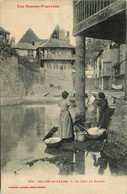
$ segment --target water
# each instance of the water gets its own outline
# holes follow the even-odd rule
[[[28,105],[14,106],[2,107],[1,110],[2,114],[1,115],[1,157],[2,185],[6,185],[7,181],[11,184],[10,180],[17,180],[22,177],[28,184],[28,180],[31,179],[35,181],[42,179],[42,177],[48,177],[60,175],[60,176],[67,175],[83,175],[87,176],[98,175],[104,175],[119,174],[119,167],[108,161],[103,153],[96,152],[80,151],[76,151],[68,150],[62,151],[58,149],[54,150],[47,148],[42,139],[53,126],[57,126],[59,114],[59,107],[55,104],[50,105]],[[26,165],[26,163],[30,162],[33,161],[33,165]],[[71,112],[73,118],[74,116],[74,112],[72,107]],[[93,123],[97,119],[93,118]],[[89,119],[91,114],[88,114]],[[41,160],[43,157],[43,161]]]

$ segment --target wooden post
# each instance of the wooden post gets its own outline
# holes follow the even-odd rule
[[[75,114],[76,119],[78,118],[82,118],[82,121],[85,121],[85,37],[83,36],[76,36],[76,74],[75,91],[75,99],[77,108],[76,115]]]
[[[125,98],[127,102],[127,23],[126,25],[126,44],[125,55],[126,59],[125,64]],[[126,23],[127,21],[127,9],[126,11]],[[126,8],[127,6],[127,1],[126,3]]]

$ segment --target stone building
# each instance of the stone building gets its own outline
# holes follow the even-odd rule
[[[113,45],[111,50],[112,62],[112,75],[113,79],[112,82],[112,88],[115,89],[121,89],[125,90],[125,73],[126,57],[125,53],[126,49],[126,45],[124,44],[116,44],[114,45]]]
[[[94,38],[99,39],[111,40],[117,43],[121,44],[125,44],[126,42],[126,1],[124,0],[116,0],[108,1],[102,0],[103,1],[98,0],[92,1],[85,0],[87,1],[81,0],[73,0],[73,34],[76,38],[76,86],[75,88],[76,92],[75,92],[77,108],[78,109],[78,113],[76,117],[82,117],[85,121],[85,104],[84,100],[85,96],[85,73],[84,75],[85,69],[85,52],[86,48],[85,47],[86,37]],[[125,96],[127,96],[127,83],[125,86]],[[126,74],[127,72],[127,66],[126,64],[125,73]],[[127,76],[125,76],[125,79],[127,79]],[[125,80],[125,84],[126,82],[127,80]]]
[[[32,59],[35,59],[37,53],[36,49],[37,49],[39,45],[45,43],[46,41],[45,39],[41,39],[37,37],[37,36],[30,27],[27,31],[22,37],[19,41],[14,48],[16,49],[17,53],[21,56],[25,56],[32,61],[34,60]]]
[[[10,41],[10,32],[7,31],[1,27],[0,28],[0,42],[8,44]]]
[[[96,57],[95,62],[95,75],[97,84],[96,84],[98,89],[104,90],[119,89],[125,89],[125,49],[126,45],[124,44],[119,44],[113,43],[110,47],[110,49],[102,50],[100,51]]]
[[[111,77],[111,51],[109,50],[103,50],[105,51],[100,51],[96,58],[95,63],[96,70],[95,73],[96,71],[97,85],[98,89],[104,90],[109,89],[111,89],[111,85],[110,81]]]
[[[50,92],[55,95],[59,95],[62,91],[66,90],[71,93],[75,92],[72,90],[74,89],[73,80],[74,71],[73,66],[75,59],[75,48],[74,46],[70,44],[69,36],[69,32],[68,31],[65,37],[65,31],[62,29],[57,25],[53,31],[48,41],[40,46],[39,46],[38,50],[40,63],[41,68],[44,70],[45,76],[45,87],[48,92]]]

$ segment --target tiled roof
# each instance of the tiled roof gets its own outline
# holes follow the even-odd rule
[[[0,28],[0,34],[9,34],[11,33],[5,30],[1,27]]]
[[[13,48],[22,49],[28,49],[26,50],[30,49],[35,50],[36,48],[36,46],[31,44],[32,43],[17,43],[17,45]]]
[[[22,37],[19,41],[18,43],[32,43],[32,41],[37,42],[39,42],[41,39],[37,37],[37,36],[30,27],[27,31]]]
[[[58,26],[60,25],[56,25],[56,26],[51,35],[48,41],[43,44],[42,44],[38,47],[49,48],[57,48],[55,47],[60,48],[76,48],[71,44],[70,43],[65,36],[65,31]]]
[[[34,50],[39,47],[40,44],[44,44],[47,40],[48,39],[42,39],[38,38],[31,28],[30,27],[27,31],[22,37],[16,45],[15,48],[22,49],[28,49],[26,50],[30,49]]]
[[[59,40],[50,38],[47,42],[39,46],[39,47],[48,48],[57,48],[55,47],[60,48],[76,48],[74,46],[70,44],[67,40]]]
[[[18,42],[16,46],[15,47],[15,48],[20,49],[27,49],[28,51],[28,49],[32,50],[36,50],[36,48],[38,48],[40,44],[42,44],[48,40],[43,40],[40,42],[35,42],[34,45],[31,43],[22,43]]]

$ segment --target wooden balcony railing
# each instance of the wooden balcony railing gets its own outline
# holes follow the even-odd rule
[[[78,0],[76,1],[74,0],[73,6],[74,12],[74,25],[75,25],[81,22],[87,18],[93,15],[106,7],[107,7],[111,4],[117,1],[118,0]]]
[[[75,55],[71,54],[73,55],[61,55],[47,54],[40,54],[39,57],[40,60],[75,60]]]

